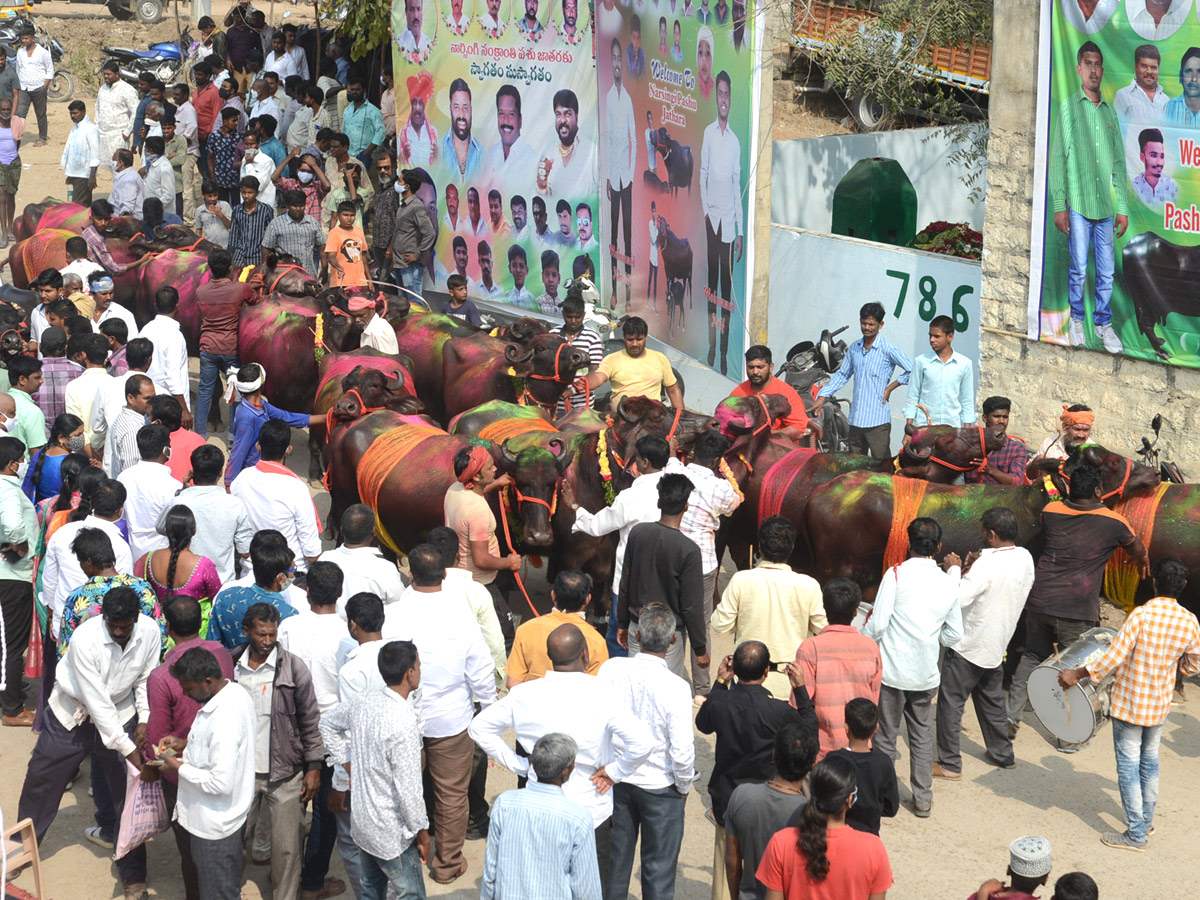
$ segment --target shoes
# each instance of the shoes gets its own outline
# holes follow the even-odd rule
[[[436,875],[430,872],[430,878],[438,884],[447,885],[455,881],[466,873],[468,867],[465,862],[459,872],[445,879],[440,878]]]
[[[1065,754],[1074,754],[1090,746],[1090,739],[1080,744],[1065,743],[1060,741],[1056,742],[1055,749],[1059,752]]]
[[[113,841],[103,838],[103,829],[99,826],[92,826],[85,829],[85,836],[87,840],[97,845],[110,850],[113,849]]]
[[[146,884],[141,882],[133,882],[125,885],[124,890],[124,896],[125,900],[149,900],[149,896]]]
[[[1072,316],[1069,320],[1068,334],[1070,346],[1075,347],[1082,347],[1086,346],[1086,338],[1083,319]]]
[[[1151,826],[1147,831],[1147,837],[1152,836],[1155,834],[1155,830],[1154,826]]]
[[[26,709],[16,716],[3,716],[0,720],[4,726],[15,727],[28,727],[32,726],[34,719],[34,713],[30,710]]]
[[[1134,842],[1127,832],[1122,833],[1108,832],[1103,835],[1101,839],[1102,843],[1109,847],[1137,852],[1144,852],[1146,848],[1146,842],[1138,843]]]
[[[955,772],[945,769],[938,763],[934,763],[932,770],[933,777],[951,780],[961,780],[963,776],[961,772]]]
[[[929,818],[931,815],[931,806],[922,807],[914,805],[913,811],[915,816],[922,818]]]
[[[466,834],[466,840],[486,840],[489,831],[490,821],[485,821],[481,827],[469,824]]]
[[[1012,720],[1013,719],[1007,719],[1007,735],[1010,740],[1015,739],[1020,727],[1020,723]]]
[[[1112,354],[1118,354],[1122,352],[1124,348],[1122,343],[1113,330],[1110,323],[1102,325],[1095,325],[1095,331],[1096,335],[1102,342],[1105,350]]]
[[[47,145],[48,141],[44,139],[40,139],[34,143],[34,147],[42,147]]]
[[[340,879],[329,877],[326,878],[323,886],[320,890],[314,891],[306,891],[302,890],[298,896],[303,900],[325,900],[345,893],[347,886],[345,882]]]
[[[996,767],[1007,769],[1011,769],[1016,767],[1016,762],[1014,761],[1005,763],[998,760],[989,753],[985,751],[985,760]]]

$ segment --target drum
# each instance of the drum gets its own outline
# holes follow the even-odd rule
[[[864,602],[860,602],[857,613],[851,624],[854,628],[861,632],[868,618],[873,610],[873,604]]]
[[[1090,740],[1108,718],[1109,692],[1113,678],[1112,673],[1098,684],[1087,678],[1065,692],[1057,681],[1060,670],[1087,666],[1106,652],[1116,634],[1113,628],[1097,627],[1085,632],[1079,639],[1064,650],[1060,648],[1061,662],[1053,658],[1046,659],[1033,670],[1028,679],[1028,696],[1035,713],[1046,729],[1063,742],[1077,744]]]

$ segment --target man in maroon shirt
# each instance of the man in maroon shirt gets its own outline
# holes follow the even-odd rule
[[[207,436],[208,416],[219,372],[223,373],[238,366],[238,324],[242,305],[255,302],[256,294],[248,285],[230,278],[233,257],[227,250],[218,248],[209,255],[210,281],[197,289],[197,301],[201,316],[199,388],[195,413],[195,430],[202,438]],[[230,421],[232,429],[233,416],[231,410]]]
[[[204,158],[205,148],[208,137],[215,128],[219,127],[217,120],[218,114],[223,104],[217,87],[212,82],[212,67],[206,62],[200,62],[193,69],[197,87],[192,97],[192,104],[196,112],[197,128],[202,156],[200,170],[205,172]]]
[[[233,661],[228,651],[218,642],[203,640],[199,637],[202,620],[200,602],[189,595],[177,595],[165,612],[169,635],[175,645],[167,654],[163,662],[150,673],[147,682],[149,713],[144,754],[149,761],[154,757],[152,751],[165,736],[187,738],[201,704],[184,695],[179,683],[170,673],[170,667],[184,652],[195,647],[206,649],[216,657],[224,677],[232,681],[234,672]],[[191,853],[190,835],[175,821],[172,827],[180,856],[186,900],[200,900],[197,870]],[[178,793],[178,775],[171,772],[163,772],[163,788],[169,814],[173,812]],[[145,768],[143,780],[152,780],[158,777],[157,769]]]

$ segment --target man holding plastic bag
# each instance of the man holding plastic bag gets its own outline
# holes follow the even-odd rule
[[[18,819],[32,818],[40,844],[55,818],[66,787],[85,758],[96,752],[111,793],[118,819],[116,844],[124,839],[127,765],[141,773],[145,727],[149,715],[146,682],[161,653],[161,633],[157,622],[140,613],[139,596],[128,587],[110,589],[102,601],[101,616],[84,621],[73,634],[69,651],[59,663],[44,725],[30,759],[19,803]],[[145,847],[140,845],[116,860],[126,900],[147,900]]]

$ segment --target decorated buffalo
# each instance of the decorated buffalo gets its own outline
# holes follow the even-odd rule
[[[429,415],[441,421],[447,421],[443,396],[444,382],[443,347],[451,337],[472,335],[479,333],[458,319],[436,313],[414,306],[403,319],[390,319],[395,330],[399,351],[413,360],[416,391],[426,405]]]
[[[62,202],[52,198],[48,198],[40,202],[26,204],[21,215],[14,220],[13,229],[18,240],[23,240],[40,230],[52,228],[65,229],[79,235],[89,222],[89,209],[77,203]]]
[[[1144,232],[1131,239],[1122,250],[1123,279],[1134,308],[1138,327],[1159,359],[1168,360],[1171,356],[1166,347],[1166,339],[1156,334],[1156,325],[1166,331],[1166,319],[1171,314],[1191,318],[1200,317],[1200,301],[1197,297],[1196,265],[1198,258],[1197,247],[1176,244],[1152,232]],[[1190,329],[1191,325],[1179,327]]]
[[[1049,498],[1041,485],[942,485],[863,471],[841,475],[814,489],[804,511],[806,531],[814,563],[813,575],[823,581],[836,577],[850,577],[872,594],[886,566],[904,561],[906,549],[905,527],[918,515],[936,518],[943,530],[943,553],[954,552],[965,558],[968,552],[980,548],[979,520],[986,509],[1005,505],[1017,515],[1019,527],[1018,544],[1030,545],[1040,533],[1040,513]],[[1161,480],[1156,470],[1118,456],[1098,447],[1089,459],[1099,460],[1103,491],[1115,502],[1118,497],[1156,490]]]
[[[525,433],[531,430],[558,431],[573,433],[594,433],[606,427],[606,416],[589,408],[580,408],[558,418],[551,422],[547,411],[538,406],[523,405],[506,401],[495,400],[485,403],[457,415],[447,425],[449,433],[483,437],[489,440],[502,440],[506,437]]]

